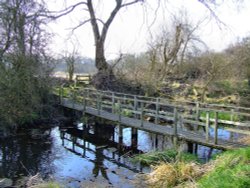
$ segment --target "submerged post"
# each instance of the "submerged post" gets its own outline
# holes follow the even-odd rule
[[[217,144],[218,140],[218,111],[216,111],[215,114],[215,119],[214,132],[214,144]]]

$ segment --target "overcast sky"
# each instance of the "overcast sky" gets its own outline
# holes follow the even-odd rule
[[[156,0],[148,0],[149,3],[145,6],[138,4],[121,10],[110,27],[105,47],[107,60],[113,58],[120,53],[138,53],[146,51],[151,37],[159,34],[160,28],[164,25],[170,27],[169,22],[170,24],[171,17],[182,10],[187,10],[188,20],[194,24],[205,17],[209,15],[208,10],[196,0],[169,0],[164,3],[163,2],[158,10]],[[238,6],[227,1],[224,4],[216,8],[215,12],[216,12],[220,20],[224,22],[226,26],[216,23],[215,18],[211,21],[205,21],[201,26],[197,33],[206,44],[212,49],[218,51],[224,49],[230,44],[241,38],[250,35],[250,26],[249,22],[250,14],[250,1],[245,1],[244,5]],[[78,25],[80,21],[84,20],[87,15],[85,11],[81,9],[77,9],[74,13],[64,17],[49,25],[50,31],[54,32],[53,43],[51,47],[53,54],[61,54],[65,51],[72,51],[72,46],[74,46],[81,55],[93,58],[94,56],[94,40],[90,24],[87,24],[79,28],[72,33],[72,28]],[[99,16],[105,19],[114,5],[114,0],[96,1],[95,2],[105,2],[105,4],[99,3],[98,8]],[[65,5],[65,3],[62,4],[62,0],[51,0],[49,3],[49,9],[56,10],[62,9]],[[67,6],[76,1],[65,1]],[[157,8],[157,14],[154,13]]]

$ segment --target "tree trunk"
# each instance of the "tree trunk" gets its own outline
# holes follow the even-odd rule
[[[104,42],[100,41],[101,42],[97,42],[96,45],[95,63],[96,67],[98,70],[98,72],[105,72],[109,71],[110,67],[106,61],[104,51]]]

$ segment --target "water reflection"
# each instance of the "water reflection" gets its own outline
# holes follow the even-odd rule
[[[53,160],[53,156],[51,154],[52,143],[52,139],[50,135],[50,131],[46,130],[39,129],[34,129],[32,130],[20,130],[16,136],[10,137],[8,139],[0,140],[1,144],[0,145],[0,178],[6,177],[7,178],[16,178],[14,177],[33,175],[39,172],[42,172],[43,177],[48,177],[48,175],[53,173],[54,166],[50,164]]]
[[[20,130],[17,135],[5,140],[0,140],[0,178],[9,178],[16,179],[22,176],[34,175],[39,172],[45,178],[52,176],[58,181],[70,187],[95,187],[99,184],[108,187],[135,187],[131,181],[138,172],[148,172],[149,168],[140,166],[140,164],[133,164],[129,158],[133,154],[155,150],[161,150],[165,148],[172,148],[173,146],[171,137],[149,133],[143,131],[121,126],[114,123],[103,124],[103,123],[90,118],[89,120],[76,124],[70,124],[59,128],[45,129]],[[211,154],[209,148],[198,146],[198,155],[205,158]],[[183,147],[188,144],[182,143]]]

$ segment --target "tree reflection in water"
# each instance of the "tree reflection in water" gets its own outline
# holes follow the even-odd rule
[[[53,159],[53,155],[51,155],[52,140],[50,134],[50,130],[42,129],[37,129],[33,130],[20,130],[17,135],[9,137],[5,139],[0,140],[1,141],[0,148],[0,178],[17,178],[21,176],[25,176],[34,175],[39,172],[44,177],[42,178],[46,178],[53,173],[54,168],[51,162]]]

